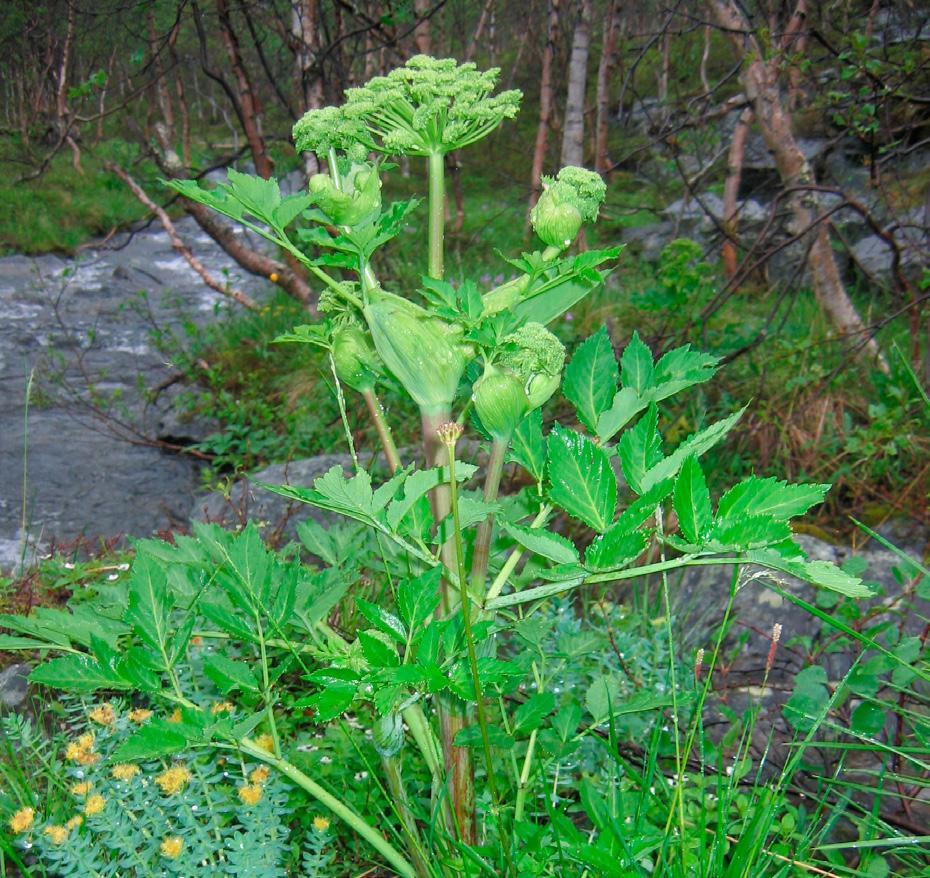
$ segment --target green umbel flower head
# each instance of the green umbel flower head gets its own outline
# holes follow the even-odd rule
[[[565,357],[565,349],[561,342],[541,324],[530,322],[505,338],[503,351],[497,363],[488,367],[473,389],[473,399],[481,423],[492,437],[500,441],[507,441],[526,414],[544,404],[559,386]]]
[[[405,66],[391,71],[388,75],[374,78],[362,87],[347,89],[344,107],[310,111],[294,127],[294,136],[298,149],[326,154],[330,148],[351,152],[354,144],[362,144],[365,151],[374,150],[390,155],[425,156],[435,152],[444,153],[470,145],[488,135],[506,118],[513,118],[518,111],[522,93],[515,89],[493,95],[500,70],[478,71],[473,63],[458,64],[454,59],[440,59],[419,55],[410,59]]]
[[[378,356],[371,346],[365,333],[359,325],[349,323],[334,331],[333,335],[332,354],[337,376],[344,384],[361,393],[371,390],[375,385],[378,375],[382,371]]]
[[[325,161],[331,150],[346,153],[351,161],[363,162],[374,147],[364,122],[357,118],[351,118],[346,115],[342,107],[326,107],[309,111],[294,125],[292,134],[297,150],[303,152],[312,152]]]
[[[595,221],[606,194],[606,184],[598,174],[579,167],[569,166],[562,169],[555,178],[542,177],[544,191],[531,212],[531,221],[538,236],[549,246],[565,249],[572,243],[583,223]]]
[[[381,209],[381,183],[376,167],[366,163],[353,163],[348,173],[343,176],[338,186],[328,174],[317,174],[309,179],[309,191],[321,209],[338,225],[352,226]]]
[[[462,342],[463,329],[433,316],[423,308],[408,300],[380,290],[369,290],[369,301],[363,310],[377,354],[425,414],[439,414],[450,408],[466,365],[473,355],[472,349]]]

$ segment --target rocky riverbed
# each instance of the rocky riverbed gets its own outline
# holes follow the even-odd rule
[[[0,261],[0,569],[8,569],[53,543],[151,533],[186,524],[198,482],[197,463],[188,456],[168,453],[146,440],[161,438],[184,441],[184,426],[167,404],[146,405],[145,390],[157,387],[175,372],[152,342],[154,329],[177,330],[183,321],[207,322],[226,301],[205,286],[157,225],[125,233],[83,250],[77,258],[10,256]],[[219,277],[226,276],[254,296],[264,295],[263,284],[246,276],[188,219],[178,222],[179,231],[205,265]],[[94,411],[96,396],[106,400],[107,418]],[[26,392],[30,374],[34,377],[27,419]]]

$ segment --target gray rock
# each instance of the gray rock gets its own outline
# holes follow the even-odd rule
[[[13,664],[0,672],[0,712],[7,710],[17,711],[22,708],[27,698],[29,685],[28,678],[32,669],[30,665],[24,664]]]
[[[198,482],[197,463],[187,458],[165,453],[142,440],[159,432],[196,439],[205,425],[183,427],[166,408],[147,412],[139,383],[154,388],[173,372],[152,342],[152,329],[180,331],[187,319],[201,325],[212,319],[216,309],[230,306],[207,289],[158,226],[137,227],[103,245],[85,249],[78,258],[11,256],[0,260],[0,466],[0,567],[19,564],[25,463],[26,543],[34,550],[37,545],[124,534],[141,536],[186,523]],[[224,273],[254,296],[261,296],[267,285],[247,277],[189,218],[181,218],[176,227],[208,269],[221,277]],[[89,380],[99,395],[109,399],[110,419],[101,419],[79,398],[87,399]],[[34,373],[33,397],[25,427],[25,389],[29,373]]]
[[[238,479],[226,493],[214,492],[197,496],[189,517],[194,521],[217,523],[225,527],[235,527],[249,520],[255,523],[267,538],[278,540],[283,535],[290,539],[296,537],[296,524],[310,516],[320,521],[326,517],[313,507],[292,501],[259,487],[256,482],[278,485],[312,487],[314,480],[335,466],[341,466],[348,476],[352,468],[352,460],[348,454],[330,454],[269,466],[250,475],[248,479]]]
[[[674,237],[674,225],[671,221],[656,224],[627,228],[623,230],[622,238],[624,242],[633,246],[647,262],[657,262],[662,250]]]

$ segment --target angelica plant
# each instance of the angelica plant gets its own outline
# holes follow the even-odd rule
[[[209,191],[188,180],[171,183],[179,192],[239,221],[299,260],[322,285],[319,322],[299,326],[278,341],[316,345],[326,350],[354,468],[335,467],[308,486],[264,486],[323,513],[326,524],[307,520],[298,533],[315,566],[269,552],[252,525],[235,534],[198,524],[193,537],[140,543],[125,594],[111,595],[102,629],[61,610],[44,620],[6,619],[30,645],[65,653],[37,667],[34,681],[77,691],[118,690],[140,693],[161,711],[111,754],[120,763],[203,751],[262,765],[300,790],[363,842],[362,849],[402,877],[551,874],[558,857],[533,845],[567,817],[549,797],[547,771],[583,735],[614,726],[617,716],[680,708],[670,626],[668,689],[631,703],[607,680],[581,698],[562,702],[545,651],[519,645],[540,643],[540,620],[550,599],[649,575],[660,576],[667,624],[671,625],[668,572],[717,564],[733,572],[734,591],[747,565],[789,575],[854,597],[870,594],[860,580],[824,562],[807,560],[788,523],[822,499],[829,485],[799,485],[752,477],[730,488],[713,504],[700,460],[740,422],[740,410],[669,447],[662,436],[664,400],[713,378],[719,361],[684,345],[656,357],[634,331],[619,359],[605,328],[588,338],[569,356],[551,326],[607,279],[621,253],[618,247],[571,253],[583,224],[595,222],[607,188],[600,176],[582,168],[564,168],[549,179],[531,217],[541,247],[508,260],[518,276],[492,289],[443,279],[444,155],[487,136],[518,111],[519,92],[494,93],[497,72],[419,56],[400,69],[347,93],[344,106],[311,111],[294,127],[297,148],[316,152],[329,171],[312,179],[306,192],[283,198],[276,182],[230,172],[228,184]],[[396,289],[373,271],[371,256],[399,234],[416,202],[382,203],[383,158],[398,155],[427,159],[429,242],[419,289]],[[337,723],[373,775],[382,806],[373,814],[323,779],[295,741],[306,728]],[[424,446],[418,460],[402,458],[377,394],[389,377],[420,407]],[[377,430],[390,474],[383,481],[360,465],[351,423],[358,393]],[[601,861],[640,871],[617,840],[594,825],[589,834],[604,851]],[[575,414],[545,429],[542,409],[559,389]],[[257,842],[238,835],[224,862],[244,870]],[[674,773],[681,788],[693,739],[676,745]],[[668,819],[681,841],[688,830],[680,798],[669,806]],[[521,472],[523,486],[506,496],[499,491],[505,466]],[[307,869],[319,868],[322,839],[309,839]],[[370,739],[342,720],[349,710],[369,724]],[[175,836],[201,845],[196,827],[180,827]],[[462,456],[466,431],[483,451]],[[332,625],[331,610],[344,598],[347,611]],[[235,712],[213,713],[215,700],[224,698]],[[771,583],[789,601],[798,598]]]

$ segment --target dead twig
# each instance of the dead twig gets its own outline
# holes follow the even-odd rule
[[[220,283],[197,258],[181,238],[166,211],[161,207],[153,202],[142,188],[126,170],[114,163],[106,162],[104,165],[105,169],[115,174],[129,187],[135,197],[156,216],[170,239],[173,247],[188,263],[201,278],[207,286],[252,311],[260,310],[258,303],[244,292]]]

